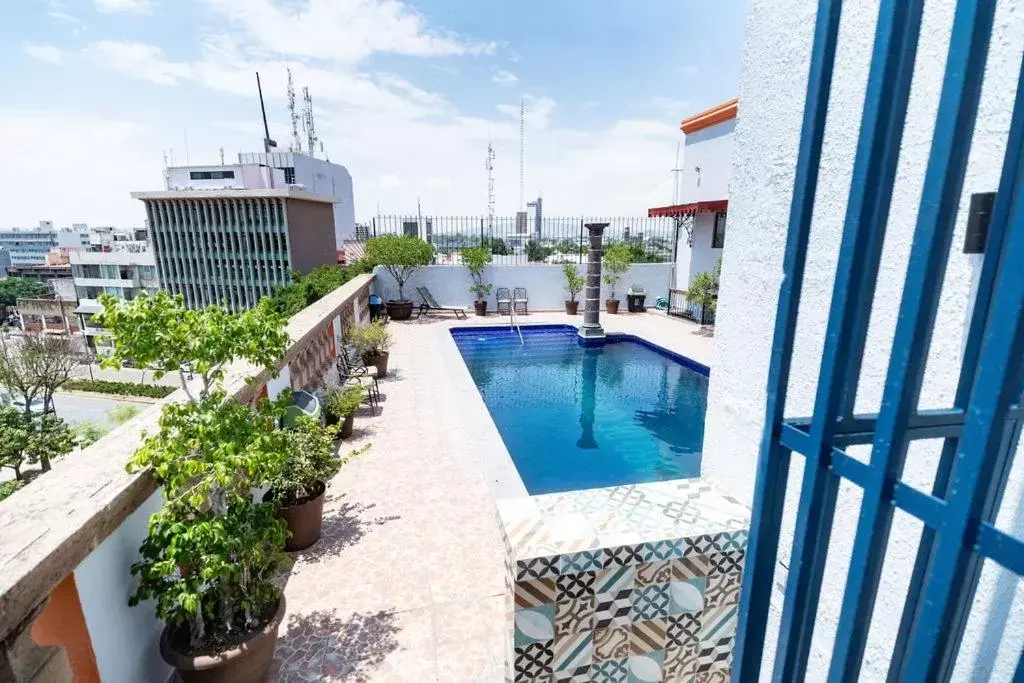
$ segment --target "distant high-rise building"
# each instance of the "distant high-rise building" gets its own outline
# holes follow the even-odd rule
[[[225,189],[189,189],[131,193],[145,203],[158,276],[162,288],[176,294],[182,294],[188,308],[200,308],[217,303],[235,311],[252,307],[263,297],[289,282],[291,271],[305,273],[317,266],[337,263],[334,219],[334,197],[316,195],[306,190],[282,185],[273,188]]]
[[[363,224],[357,223],[355,226],[355,240],[360,241],[364,241],[370,238],[370,226]]]
[[[89,233],[73,230],[60,230],[53,228],[51,221],[40,221],[38,227],[28,229],[14,228],[0,231],[0,249],[5,249],[9,252],[12,265],[17,266],[37,265],[45,263],[47,255],[55,246],[71,250],[89,247]]]

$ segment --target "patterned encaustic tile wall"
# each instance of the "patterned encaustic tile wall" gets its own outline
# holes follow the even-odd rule
[[[499,501],[508,550],[506,679],[510,681],[581,682],[728,682],[748,532],[747,510],[703,480],[683,480]],[[635,540],[653,529],[664,532],[667,526],[687,533],[650,540]],[[601,545],[602,538],[630,538],[635,542]],[[560,547],[564,552],[536,554]]]

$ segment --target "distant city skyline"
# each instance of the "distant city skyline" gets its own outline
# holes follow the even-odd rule
[[[260,71],[271,133],[283,152],[292,138],[286,103],[286,67],[292,68],[300,102],[302,86],[310,86],[318,134],[328,158],[349,168],[354,182],[356,219],[363,221],[377,213],[415,213],[418,196],[425,214],[486,214],[488,140],[495,146],[496,213],[511,216],[519,209],[519,102],[526,108],[525,197],[543,196],[550,215],[637,215],[672,198],[672,168],[680,118],[736,96],[745,3],[686,4],[665,0],[595,5],[576,2],[467,3],[456,0],[404,2],[321,0],[228,2],[220,0],[43,0],[13,5],[0,31],[0,49],[6,68],[0,78],[6,96],[0,112],[6,155],[19,161],[0,168],[0,183],[8,198],[0,208],[0,228],[35,225],[42,218],[63,226],[78,222],[126,227],[143,224],[144,212],[128,193],[161,186],[164,154],[177,165],[219,163],[221,150],[229,161],[240,152],[261,152],[263,133],[254,73]]]

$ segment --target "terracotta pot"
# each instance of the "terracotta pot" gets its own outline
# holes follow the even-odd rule
[[[305,549],[314,544],[320,538],[322,525],[324,499],[326,488],[324,482],[317,482],[318,495],[302,503],[295,505],[282,505],[278,508],[277,516],[286,522],[290,536],[285,545],[285,550],[291,552]],[[269,491],[262,496],[265,503],[274,499],[274,491]]]
[[[352,436],[354,424],[354,413],[345,417],[344,421],[341,422],[341,427],[338,433],[338,438],[343,439],[349,438]]]
[[[576,315],[578,312],[579,301],[568,301],[568,300],[564,302],[566,314],[572,315]]]
[[[477,316],[486,316],[488,302],[485,300],[478,300],[474,302],[475,312]]]
[[[270,622],[246,641],[232,648],[212,654],[188,655],[177,651],[170,636],[170,632],[165,628],[160,640],[160,653],[165,662],[175,668],[183,683],[245,683],[265,680],[272,662],[280,625],[285,613],[285,598],[282,593],[276,612]]]
[[[390,319],[395,320],[406,320],[411,317],[413,309],[413,302],[410,300],[388,300],[385,305]]]
[[[384,352],[383,354],[377,355],[364,355],[363,360],[364,364],[368,366],[376,366],[377,370],[377,378],[380,379],[387,375],[388,367],[389,352]]]
[[[619,305],[620,301],[616,299],[614,300],[610,299],[605,301],[606,311],[609,314],[618,314]]]

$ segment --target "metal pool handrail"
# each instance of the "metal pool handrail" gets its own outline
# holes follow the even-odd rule
[[[510,328],[514,329],[518,332],[521,344],[524,345],[524,341],[519,324],[515,321],[515,307],[514,302],[509,308]]]

